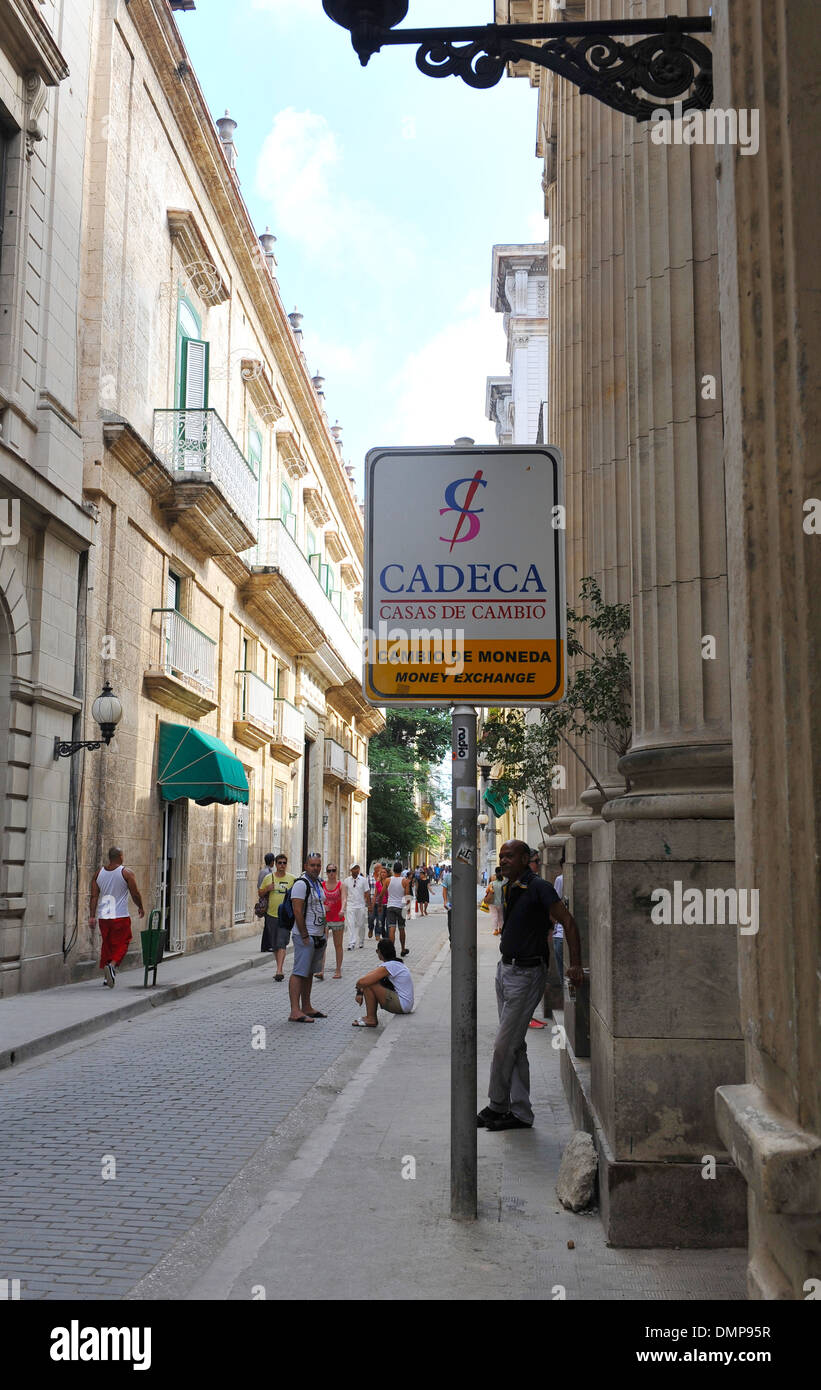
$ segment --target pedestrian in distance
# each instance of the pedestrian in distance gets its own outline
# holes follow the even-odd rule
[[[416,893],[417,905],[422,916],[427,916],[429,901],[430,901],[429,888],[430,879],[428,870],[426,866],[420,867]]]
[[[101,941],[100,969],[104,971],[103,985],[114,989],[118,969],[127,952],[132,936],[129,906],[129,896],[134,900],[140,918],[144,917],[143,903],[134,874],[123,866],[123,853],[117,846],[108,849],[107,863],[91,881],[89,924],[91,928],[99,921]]]
[[[451,940],[451,914],[452,906],[451,902],[452,880],[452,873],[450,865],[445,865],[441,875],[441,882],[443,897],[443,902],[447,915],[447,921],[449,941]]]
[[[376,1028],[378,1024],[377,1008],[396,1014],[409,1014],[414,1008],[414,995],[412,977],[407,967],[396,959],[395,947],[391,941],[379,940],[376,949],[380,963],[374,970],[362,976],[356,983],[356,1002],[361,1006],[364,1002],[366,1014],[353,1022],[354,1027]]]
[[[354,864],[351,868],[349,876],[342,883],[342,908],[348,927],[348,950],[364,948],[365,935],[368,913],[370,909],[371,898],[367,877],[363,875],[358,864]]]
[[[343,909],[343,888],[338,876],[338,870],[336,864],[328,864],[326,868],[326,878],[321,882],[325,895],[326,921],[332,933],[336,959],[336,969],[332,978],[337,979],[342,978],[343,940],[345,924],[345,917]],[[324,978],[324,972],[314,977],[320,979]]]
[[[390,877],[385,866],[378,864],[375,869],[374,874],[376,882],[374,893],[374,929],[376,937],[388,939],[388,929],[386,920],[387,912],[388,888]]]
[[[257,887],[258,891],[262,882],[266,876],[274,871],[275,865],[275,855],[271,852],[264,854],[264,864],[258,875]]]
[[[571,964],[567,973],[572,983],[580,985],[583,978],[579,932],[575,921],[550,884],[534,874],[529,864],[530,852],[524,841],[512,840],[504,843],[500,852],[500,868],[506,881],[499,963],[496,974],[496,993],[499,1021],[490,1070],[489,1105],[477,1114],[477,1125],[492,1131],[532,1127],[534,1118],[529,1092],[530,1081],[526,1038],[533,1011],[544,994],[549,962],[549,932],[552,923],[562,922],[570,952]]]
[[[504,880],[500,866],[497,866],[493,876],[488,883],[487,891],[483,899],[483,907],[490,913],[493,924],[493,935],[501,935]]]
[[[294,918],[292,937],[294,952],[293,972],[289,980],[290,1013],[288,1021],[297,1022],[311,1021],[328,1016],[311,1007],[311,991],[314,974],[321,973],[327,942],[327,931],[324,891],[320,883],[321,855],[315,851],[305,858],[303,872],[290,890],[290,903]]]
[[[405,909],[410,899],[410,879],[404,874],[401,862],[397,861],[393,867],[393,872],[388,882],[386,923],[390,941],[395,944],[395,934],[398,926],[400,938],[401,952],[403,957],[410,952],[406,947]]]
[[[279,908],[284,899],[285,895],[295,882],[294,876],[287,872],[287,857],[282,851],[275,855],[265,855],[265,862],[272,861],[272,868],[258,880],[258,893],[262,897],[267,893],[268,899],[260,950],[272,949],[275,953],[276,965],[275,982],[282,982],[284,978],[284,962],[291,934],[290,928],[282,926],[279,921]],[[270,946],[266,946],[266,940],[270,941]]]

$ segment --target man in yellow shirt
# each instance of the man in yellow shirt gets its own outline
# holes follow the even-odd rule
[[[291,933],[291,928],[281,928],[278,923],[278,910],[289,888],[293,886],[295,878],[287,872],[287,856],[283,853],[278,853],[275,858],[274,872],[266,875],[259,883],[258,890],[260,897],[268,893],[268,904],[263,935],[263,950],[266,937],[269,944],[267,949],[273,948],[276,955],[276,973],[274,979],[279,982],[284,981],[284,961]]]

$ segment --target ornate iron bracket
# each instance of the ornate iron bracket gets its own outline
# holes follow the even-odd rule
[[[110,738],[86,741],[64,741],[55,735],[54,746],[54,760],[63,757],[70,757],[83,750],[96,750],[104,745],[108,746]]]
[[[384,46],[417,44],[416,62],[421,72],[434,77],[458,76],[470,86],[483,90],[499,83],[508,63],[530,62],[553,71],[599,101],[641,122],[665,110],[677,116],[690,109],[708,109],[713,97],[711,50],[692,35],[711,32],[712,22],[710,16],[613,22],[585,21],[531,25],[493,25],[446,29],[389,29],[359,18],[355,0],[322,0],[327,14],[352,32],[352,42],[363,66]],[[620,36],[643,36],[630,45],[619,41]]]

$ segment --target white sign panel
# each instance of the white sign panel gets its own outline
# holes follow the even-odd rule
[[[370,450],[366,463],[365,623],[366,629],[365,697],[373,704],[469,704],[518,706],[554,702],[563,698],[565,678],[564,518],[561,451],[551,446],[515,446],[499,448],[387,448]]]

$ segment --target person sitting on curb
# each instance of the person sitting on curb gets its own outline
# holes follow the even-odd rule
[[[396,958],[395,945],[389,940],[381,939],[376,947],[380,962],[379,966],[356,982],[356,999],[358,1004],[365,1003],[366,1015],[354,1021],[353,1027],[376,1028],[378,1024],[377,1013],[378,1006],[389,1013],[406,1014],[412,1012],[414,1005],[414,994],[411,974],[406,965]]]

